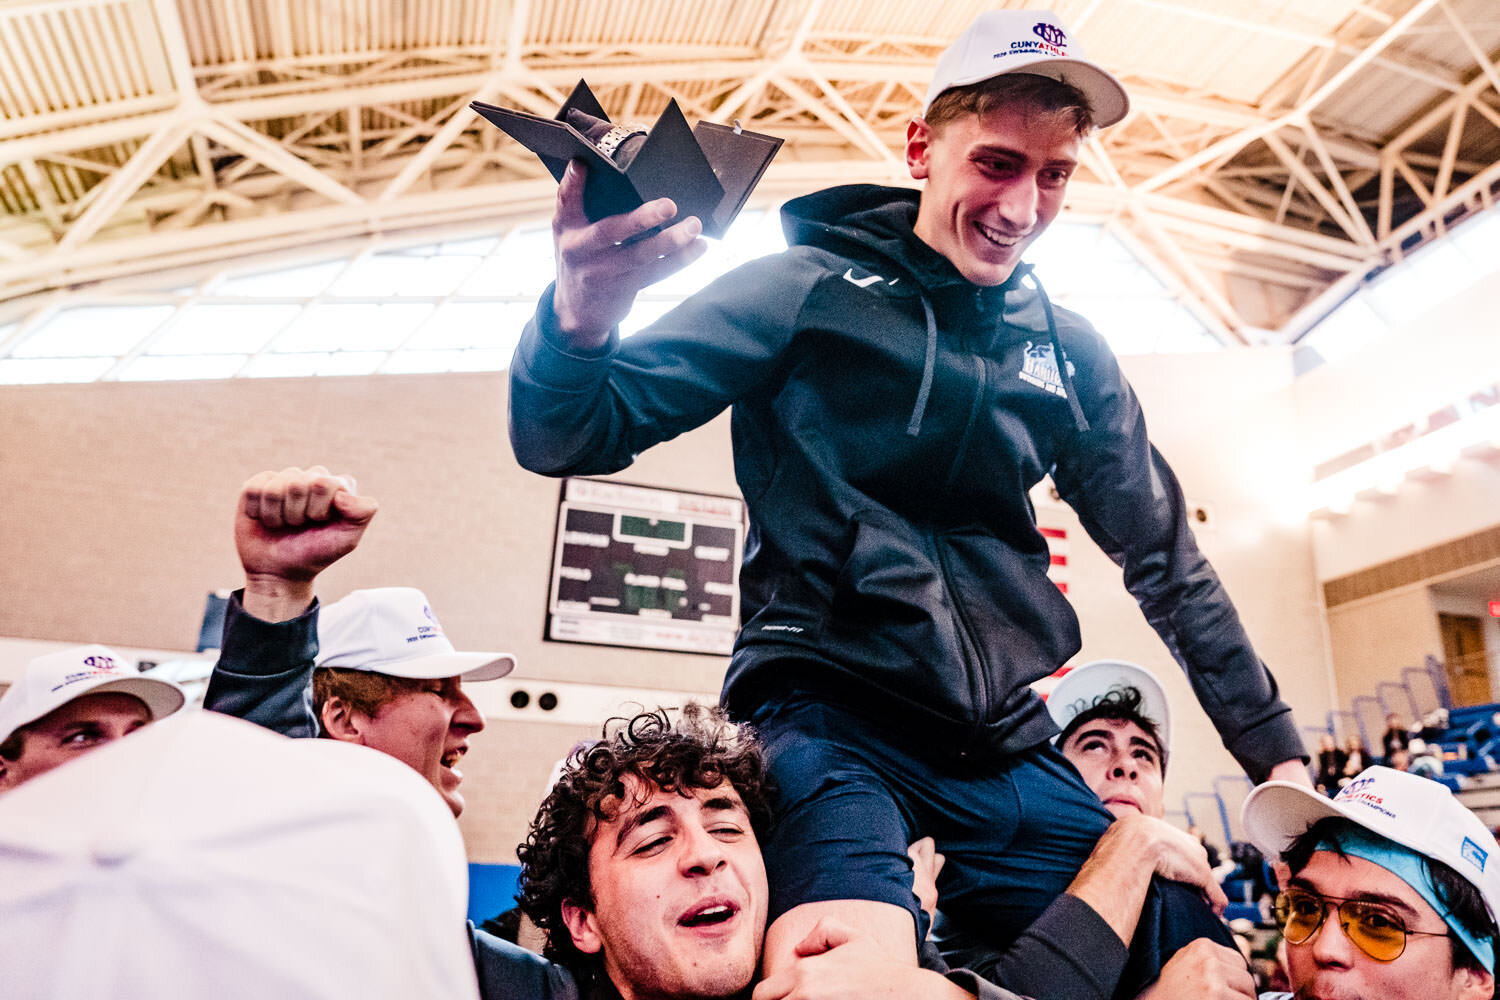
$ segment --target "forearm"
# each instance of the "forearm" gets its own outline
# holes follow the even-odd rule
[[[1088,906],[1114,933],[1126,948],[1133,938],[1154,871],[1154,860],[1143,852],[1135,854],[1127,850],[1115,851],[1094,850],[1065,892]]]
[[[263,574],[247,574],[246,584],[242,592],[241,604],[245,612],[262,622],[279,623],[294,619],[308,611],[315,596],[315,588],[312,580],[301,581]]]
[[[513,451],[523,468],[546,475],[609,472],[626,467],[634,457],[628,448],[619,448],[618,431],[611,433],[611,425],[621,426],[604,395],[610,360],[618,347],[618,338],[610,337],[599,351],[585,353],[573,352],[561,337],[552,307],[553,290],[549,288],[542,295],[535,314],[523,331],[511,365],[508,422]]]
[[[267,621],[247,611],[238,592],[234,595],[227,610],[221,653],[210,680],[204,703],[207,709],[242,718],[292,737],[313,737],[320,733],[312,705],[311,690],[312,674],[317,653],[317,604],[315,600],[299,616],[283,621]]]
[[[950,931],[944,943],[945,958],[954,966],[961,966],[983,980],[1027,996],[1076,1000],[1108,1000],[1113,994],[1130,952],[1113,927],[1087,904],[1075,895],[1063,894],[1019,937],[1001,951],[982,945],[976,935]]]
[[[612,335],[597,353],[575,347],[559,329],[552,289],[544,293],[517,346],[510,376],[509,431],[516,458],[527,469],[547,475],[598,474],[626,468],[641,451],[703,424],[775,376],[782,353],[789,347],[810,294],[825,272],[803,260],[783,255],[758,260],[729,273],[623,343]]]

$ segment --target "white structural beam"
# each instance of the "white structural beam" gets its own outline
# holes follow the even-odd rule
[[[1363,49],[1328,80],[1292,110],[1270,121],[1223,138],[1138,185],[1142,191],[1158,190],[1187,176],[1195,170],[1225,156],[1231,155],[1248,145],[1286,126],[1309,123],[1311,113],[1352,78],[1382,51],[1407,32],[1414,24],[1437,4],[1438,0],[1418,0],[1413,6],[1367,47]]]
[[[109,177],[96,189],[99,193],[58,243],[57,249],[60,253],[77,251],[89,240],[124,206],[126,202],[161,166],[164,161],[186,140],[189,130],[185,124],[178,124],[157,132],[139,147],[124,167]]]
[[[205,135],[280,174],[335,201],[350,204],[358,204],[364,201],[361,196],[266,137],[237,121],[209,119],[200,123],[199,128]]]
[[[453,113],[449,119],[424,145],[420,152],[404,165],[401,170],[377,196],[377,201],[388,202],[401,195],[424,173],[431,169],[438,159],[475,120],[476,114],[467,105],[472,101],[493,102],[501,84],[499,73],[492,75]]]
[[[186,9],[175,0],[51,0],[0,6],[0,85],[39,85],[38,63],[3,64],[17,16],[127,8],[124,23],[141,42],[135,83],[78,105],[28,98],[32,111],[0,118],[0,168],[8,168],[24,209],[0,218],[0,297],[159,266],[191,256],[236,253],[247,245],[288,247],[343,235],[548,210],[551,185],[528,154],[470,113],[475,97],[549,116],[578,77],[586,76],[614,111],[647,110],[671,95],[698,118],[759,122],[787,143],[760,190],[799,193],[816,184],[856,180],[908,183],[900,153],[907,111],[923,91],[942,42],[920,23],[896,33],[833,28],[848,12],[823,0],[769,2],[735,44],[671,43],[671,25],[621,42],[585,11],[576,25],[561,26],[549,0],[493,0],[455,33],[434,8],[380,26],[385,0],[353,19],[301,23],[293,0],[267,0],[266,24],[246,22],[243,6]],[[1123,7],[1192,19],[1191,31],[1223,30],[1275,49],[1306,48],[1299,65],[1254,106],[1127,74],[1136,116],[1088,143],[1085,163],[1101,183],[1073,182],[1068,210],[1111,219],[1145,247],[1204,321],[1229,340],[1259,341],[1265,316],[1340,278],[1384,264],[1490,198],[1497,180],[1475,134],[1500,125],[1500,76],[1477,23],[1465,22],[1453,0],[1401,0],[1394,15],[1368,9],[1333,35],[1288,15],[1253,21],[1226,7],[1175,0],[1087,0],[1073,16],[1075,30]],[[1320,109],[1348,82],[1382,79],[1386,70],[1433,96],[1393,140],[1321,120]],[[1415,29],[1448,53],[1421,65],[1392,46]],[[85,64],[64,53],[59,86],[83,94]],[[192,156],[169,175],[158,168],[186,141]],[[1476,69],[1449,77],[1443,68],[1466,52]],[[245,158],[216,164],[206,139]],[[1253,282],[1281,287],[1263,303],[1254,301]],[[243,33],[269,31],[270,50]],[[425,37],[399,40],[418,21]],[[1414,217],[1408,190],[1423,204]]]

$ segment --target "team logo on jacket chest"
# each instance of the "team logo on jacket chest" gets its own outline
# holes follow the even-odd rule
[[[1060,397],[1066,397],[1066,391],[1059,370],[1052,344],[1027,341],[1024,348],[1022,369],[1018,374],[1021,380]],[[1070,377],[1075,373],[1075,365],[1064,356],[1067,372]]]

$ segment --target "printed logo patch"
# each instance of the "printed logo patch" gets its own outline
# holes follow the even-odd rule
[[[1043,41],[1051,45],[1060,47],[1066,45],[1067,40],[1066,35],[1060,27],[1047,22],[1038,22],[1032,29]]]
[[[1487,852],[1474,843],[1471,839],[1465,837],[1461,845],[1461,855],[1463,859],[1474,865],[1479,871],[1483,873],[1487,858]]]
[[[861,288],[867,288],[872,285],[884,280],[881,276],[872,274],[862,278],[855,278],[851,268],[846,270],[844,277],[845,280]]]
[[[1067,37],[1064,31],[1055,25],[1047,22],[1037,22],[1032,30],[1039,40],[1021,39],[1011,41],[1008,48],[992,53],[992,59],[999,59],[1008,57],[1037,56],[1066,57],[1068,53],[1067,48]]]
[[[121,668],[112,657],[97,655],[92,655],[85,658],[82,662],[86,665],[99,670],[117,670]]]
[[[1066,393],[1051,344],[1028,341],[1024,348],[1023,365],[1018,377],[1023,381],[1060,397],[1065,397]],[[1069,377],[1075,374],[1075,366],[1063,356]]]

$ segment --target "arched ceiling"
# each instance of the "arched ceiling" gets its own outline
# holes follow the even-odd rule
[[[673,98],[690,119],[733,120],[788,140],[759,191],[774,198],[853,180],[907,182],[900,147],[937,55],[989,3],[846,0],[7,0],[0,16],[0,303],[87,282],[372,233],[418,232],[547,214],[554,185],[530,154],[467,109],[476,99],[551,115],[578,79],[586,78],[615,120],[650,121]],[[1364,278],[1489,205],[1500,184],[1500,4],[1487,0],[1062,0],[1052,5],[1094,58],[1124,79],[1134,101],[1130,118],[1095,137],[1070,191],[1069,212],[1108,220],[1164,273],[1226,344],[1288,343]]]

